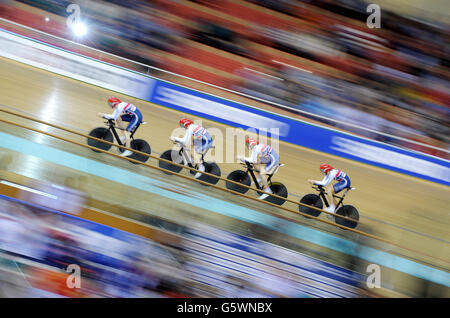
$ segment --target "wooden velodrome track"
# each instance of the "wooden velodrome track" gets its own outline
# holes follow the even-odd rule
[[[448,187],[408,176],[282,142],[280,146],[280,157],[285,166],[281,168],[274,179],[282,182],[287,186],[292,200],[298,200],[302,195],[313,192],[306,179],[320,179],[319,164],[326,162],[343,170],[348,173],[356,190],[348,194],[346,201],[358,207],[361,217],[361,229],[406,247],[425,252],[437,259],[413,255],[409,256],[448,270],[449,266],[448,259],[450,252],[450,216],[448,208],[450,204],[450,192]],[[63,77],[2,58],[0,62],[0,103],[21,111],[42,120],[61,125],[87,134],[93,127],[103,126],[103,121],[97,116],[97,112],[111,112],[106,103],[107,96],[115,95],[135,104],[142,110],[144,118],[149,124],[140,127],[135,137],[146,139],[151,145],[153,154],[158,155],[172,146],[168,138],[184,114],[167,108],[131,98],[97,87]],[[131,206],[137,210],[145,210],[148,205],[148,193],[138,200],[118,201],[129,190],[124,190],[123,186],[106,183],[98,178],[95,185],[90,184],[79,187],[90,194],[101,193],[103,200]],[[233,202],[238,202],[274,213],[275,209],[266,207],[253,201],[248,202],[231,194],[222,193],[219,195]],[[54,167],[35,164],[34,178],[40,179],[50,178]],[[142,173],[143,167],[135,166],[116,158],[109,159],[117,165]],[[221,163],[222,176],[226,176],[230,171],[241,167],[236,164],[227,164]],[[203,124],[206,128],[217,127],[225,133],[225,125],[203,119]],[[51,137],[37,137],[35,133],[29,133],[30,138],[52,145]],[[86,149],[76,150],[85,157],[98,158],[98,154]],[[289,208],[297,209],[295,205],[286,203]],[[13,117],[1,115],[13,121]],[[42,129],[43,125],[33,125]],[[165,213],[170,214],[167,208]],[[103,191],[107,187],[109,191]]]

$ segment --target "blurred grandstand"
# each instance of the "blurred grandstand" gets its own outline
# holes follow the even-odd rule
[[[324,262],[260,241],[248,238],[199,223],[194,221],[189,228],[178,226],[179,238],[175,243],[159,242],[77,218],[48,208],[1,196],[0,203],[0,298],[63,297],[149,297],[154,298],[199,297],[263,298],[280,297],[360,297],[375,296],[364,289],[363,275],[333,266],[327,268]],[[80,284],[75,289],[66,282],[70,279],[68,268],[75,265],[80,269]],[[329,272],[325,283],[313,278],[324,275],[325,270]]]
[[[183,79],[157,71],[162,69],[237,92],[260,102],[264,100],[281,110],[371,138],[448,159],[450,139],[449,118],[450,95],[448,89],[450,76],[448,55],[449,25],[442,22],[419,19],[382,8],[381,29],[371,29],[366,26],[368,3],[362,1],[328,0],[310,1],[232,0],[210,1],[133,0],[125,1],[7,1],[0,3],[0,17],[154,67],[153,75],[179,82]],[[72,2],[80,4],[82,21],[88,28],[88,34],[83,38],[76,38],[66,25],[67,7]],[[439,19],[445,22],[445,11]]]
[[[380,30],[366,27],[368,2],[343,0],[296,1],[292,0],[197,0],[55,1],[4,0],[0,4],[0,18],[85,45],[70,49],[82,54],[185,85],[210,90],[215,94],[235,94],[223,96],[274,110],[388,143],[448,159],[450,147],[448,23],[415,18],[405,13],[383,10]],[[342,267],[327,267],[324,262],[244,235],[258,230],[268,237],[271,233],[256,226],[239,235],[193,221],[189,225],[170,223],[172,235],[180,238],[177,244],[167,244],[61,213],[67,212],[77,216],[77,209],[84,205],[88,194],[42,182],[35,189],[60,198],[57,205],[49,206],[47,196],[31,203],[0,195],[0,297],[347,297],[379,297],[366,289],[362,268],[357,259],[349,256]],[[67,25],[67,8],[72,2],[81,6],[81,20],[88,28],[85,37],[76,36]],[[71,264],[80,264],[82,271],[82,289],[68,289],[66,267]],[[44,35],[39,40],[64,48],[66,42]],[[334,275],[324,277],[334,285],[323,289],[323,282],[310,278],[325,273]],[[140,222],[156,226],[162,220],[141,214]],[[88,48],[93,48],[131,60],[118,60]],[[430,287],[437,296],[448,295],[448,289]],[[17,31],[8,21],[0,20],[0,27]],[[195,79],[195,83],[175,74]],[[447,21],[443,12],[439,21]],[[282,240],[277,235],[272,241]],[[219,92],[215,87],[226,88]]]

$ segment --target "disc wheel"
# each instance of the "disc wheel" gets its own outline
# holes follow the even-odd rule
[[[93,129],[89,134],[89,136],[101,139],[108,142],[113,142],[113,136],[110,130],[106,128],[102,127],[100,127]],[[108,151],[112,146],[112,145],[105,143],[101,141],[89,138],[87,138],[87,144],[90,146],[103,150]],[[96,152],[102,152],[97,150],[91,149]]]
[[[235,170],[228,175],[226,179],[237,182],[247,186],[250,186],[251,182],[250,177],[246,171],[239,170]],[[249,189],[230,182],[226,182],[226,188],[230,190],[238,192],[243,194],[247,192]]]
[[[167,150],[161,154],[160,158],[184,165],[184,161],[182,157],[179,153],[178,151],[170,149],[171,150]],[[184,168],[181,166],[174,165],[170,163],[160,160],[158,162],[158,166],[163,169],[178,173]],[[171,174],[167,172],[166,172],[164,173]]]
[[[318,208],[318,209],[322,209],[323,207],[323,203],[319,195],[313,194],[308,194],[304,196],[301,198],[300,203]],[[310,215],[314,217],[318,217],[321,213],[321,211],[320,211],[306,207],[300,204],[298,208],[300,212]]]
[[[220,168],[216,163],[212,162],[204,162],[205,170],[205,172],[212,174],[219,177],[221,176],[221,172]],[[202,174],[198,179],[209,183],[212,184],[217,184],[220,179],[207,175]]]
[[[151,148],[150,146],[145,140],[141,139],[136,139],[131,141],[131,148],[144,153],[151,154]],[[149,157],[142,154],[137,153],[134,153],[128,157],[137,160],[141,162],[146,162],[149,158]],[[137,164],[138,163],[132,162],[133,163]]]
[[[355,220],[354,221],[343,219],[344,218],[335,217],[335,221],[337,225],[338,224],[345,226],[345,227],[354,228],[358,225],[359,217],[359,213],[356,208],[350,205],[344,205],[336,211],[336,214],[347,217],[348,218]]]
[[[273,182],[270,186],[270,188],[273,194],[286,198],[287,198],[288,194],[287,188],[281,183],[279,182]],[[268,197],[264,199],[265,201],[273,203],[278,205],[282,205],[286,200],[272,196],[269,195]]]

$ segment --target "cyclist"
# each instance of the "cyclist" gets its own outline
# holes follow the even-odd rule
[[[324,176],[323,181],[312,180],[308,180],[311,184],[316,185],[320,185],[324,187],[330,203],[329,207],[324,209],[325,211],[329,212],[334,213],[335,208],[336,204],[336,198],[333,196],[346,188],[350,188],[351,184],[350,179],[342,170],[336,169],[328,164],[320,164],[320,170]],[[338,182],[332,186],[331,183],[333,179]]]
[[[133,129],[137,126],[143,121],[143,117],[141,113],[138,108],[130,103],[123,102],[119,99],[115,97],[109,97],[107,102],[115,111],[111,114],[98,113],[98,116],[108,119],[112,119],[116,121],[117,125],[122,129],[123,133],[121,140],[127,148],[131,148],[131,143],[130,136]],[[133,152],[129,150],[125,150],[120,156],[129,156],[133,154]],[[122,121],[129,122],[129,123],[126,129],[122,126]]]
[[[274,172],[279,163],[279,155],[275,152],[271,146],[265,144],[259,143],[256,139],[252,138],[246,138],[246,145],[251,152],[250,157],[245,157],[237,156],[237,159],[245,162],[246,161],[254,164],[255,171],[258,173],[257,178],[258,182],[262,183],[264,192],[272,193],[272,191],[268,185],[267,179],[268,175]],[[262,194],[259,199],[263,200],[267,198],[270,194]],[[260,166],[264,164],[264,167]]]
[[[194,146],[195,152],[191,152],[191,161],[194,166],[198,170],[202,172],[206,171],[203,162],[203,158],[206,154],[209,149],[213,147],[213,140],[209,132],[203,127],[199,125],[194,124],[192,120],[186,118],[182,118],[179,122],[180,126],[186,129],[185,137],[180,138],[172,136],[169,138],[174,142],[178,142],[184,147],[191,143],[191,139]],[[202,174],[199,172],[197,172],[194,177],[199,178]],[[199,156],[194,155],[196,153]]]

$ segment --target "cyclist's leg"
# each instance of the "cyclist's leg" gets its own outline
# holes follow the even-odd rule
[[[334,197],[334,188],[332,184],[331,183],[325,187],[325,193],[328,199],[329,207],[324,209],[327,210],[329,212],[334,212],[336,204],[336,201]]]
[[[136,125],[140,123],[139,117],[136,115],[131,115],[127,114],[122,116],[122,120],[125,121],[129,122],[128,126],[127,127],[123,132],[123,133],[125,137],[125,147],[130,148],[131,148],[131,138],[130,138],[132,130],[136,127]],[[122,155],[124,156],[128,156],[132,154],[132,152],[128,150],[125,150]]]
[[[202,148],[202,140],[200,139],[194,139],[193,142],[193,149],[192,154],[193,162],[195,165],[199,164],[201,160]]]
[[[261,173],[258,176],[258,180],[262,186],[264,191],[267,192],[271,192],[271,190],[268,184],[268,180],[267,182],[268,177],[266,173],[259,172]]]
[[[260,187],[262,183],[262,180],[260,172],[261,165],[254,162],[253,167],[255,174],[258,188],[259,187]],[[252,178],[251,183],[251,185],[254,185],[254,182]]]
[[[130,148],[131,144],[131,140],[130,137],[132,132],[139,123],[140,125],[141,120],[138,115],[139,114],[135,114],[130,116],[129,124],[124,132],[126,136],[126,143],[128,148]]]
[[[270,153],[269,158],[261,161],[261,163],[266,165],[263,167],[261,166],[259,170],[259,174],[260,182],[263,186],[263,190],[266,192],[272,193],[272,191],[269,186],[268,183],[268,175],[273,173],[275,170],[279,162],[279,158],[277,155],[271,154]],[[262,195],[260,198],[264,199],[268,195]]]
[[[136,109],[135,111],[135,115],[137,118],[137,122],[135,126],[132,128],[136,131],[140,125],[143,121],[143,116],[141,112],[140,113],[139,109]]]
[[[196,165],[195,147],[196,143],[195,139],[192,139],[190,143],[185,144],[183,147],[184,151],[184,155],[183,155],[188,165],[188,166],[193,167],[197,166]],[[192,170],[191,173],[194,173]]]
[[[212,137],[208,134],[202,139],[202,143],[201,150],[203,156],[207,156],[206,155],[210,148],[211,149],[213,145],[213,141]]]
[[[351,182],[348,176],[346,176],[341,182],[337,183],[333,186],[333,193],[336,194],[347,188],[350,188],[351,186]]]
[[[268,174],[274,174],[279,164],[279,157],[277,153],[271,153],[269,156],[270,160],[269,161],[266,165],[264,169],[265,173]]]
[[[132,120],[132,116],[129,115],[129,114],[125,114],[117,118],[117,122],[121,128],[122,126],[123,128],[122,123],[123,122],[130,122]]]
[[[123,122],[129,122],[130,120],[130,119],[129,115],[125,114],[117,118],[116,122],[117,126],[121,128],[121,133],[120,140],[122,145],[126,146],[126,138],[125,129],[127,129],[123,127]]]
[[[346,176],[343,180],[338,183],[336,183],[333,187],[333,193],[336,194],[347,188],[350,188],[351,184],[351,182],[348,176]]]
[[[337,198],[334,197],[335,194],[337,194],[346,188],[350,187],[350,179],[346,176],[343,180],[331,186],[331,184],[327,187],[328,195],[333,200],[331,201],[330,199],[330,210],[331,208],[333,213],[334,211],[334,210],[337,205]]]
[[[196,164],[198,164],[198,170],[203,172],[206,168],[203,163],[203,158],[211,147],[212,145],[212,139],[206,136],[200,140],[197,140],[195,144],[195,151],[194,151]],[[201,173],[198,172],[195,176],[195,178],[196,178],[200,177]]]

